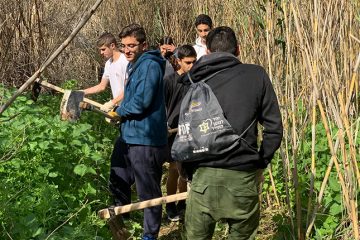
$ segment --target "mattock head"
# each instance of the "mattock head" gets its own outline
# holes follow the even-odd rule
[[[79,119],[81,114],[80,102],[82,102],[84,98],[84,92],[82,91],[77,91],[65,90],[64,93],[61,103],[60,108],[60,112],[61,120],[67,120],[73,122]]]
[[[32,93],[31,98],[35,103],[37,100],[41,90],[41,86],[40,83],[36,82],[35,81],[32,87]]]

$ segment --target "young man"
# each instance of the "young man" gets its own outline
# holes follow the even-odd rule
[[[100,109],[108,113],[111,110],[122,101],[124,94],[124,84],[125,80],[126,68],[128,64],[128,61],[123,53],[120,52],[116,39],[112,34],[106,32],[99,37],[96,44],[100,51],[100,53],[106,61],[103,75],[101,81],[98,85],[88,88],[84,90],[85,95],[93,94],[101,92],[105,90],[109,83],[112,91],[113,99],[104,104]],[[111,162],[109,184],[109,189],[112,194],[114,198],[114,205],[119,205],[121,195],[116,186],[122,183],[116,182],[120,179],[117,175],[117,165],[118,160],[116,159],[117,155],[116,153],[119,151],[117,144],[115,144],[113,150],[111,158]]]
[[[167,112],[168,126],[172,129],[178,127],[178,123],[180,108],[182,100],[190,85],[185,85],[180,82],[180,76],[189,71],[196,60],[196,50],[190,45],[183,45],[178,47],[175,54],[177,64],[179,68],[177,71],[166,77],[164,77],[165,91],[165,101]],[[178,169],[176,163],[170,160],[168,177],[166,183],[167,195],[176,194],[178,187],[180,192],[186,192],[186,182],[183,178],[179,177]],[[176,221],[180,220],[180,215],[185,209],[185,201],[179,201],[177,205],[174,203],[170,203],[166,205],[167,216],[170,221]],[[170,150],[175,137],[175,133],[168,138],[168,145]]]
[[[254,239],[258,228],[260,215],[259,211],[258,184],[259,172],[269,164],[281,142],[283,128],[277,99],[270,80],[265,70],[260,66],[241,63],[236,57],[240,52],[234,31],[228,27],[219,27],[212,30],[208,35],[206,40],[207,48],[209,53],[196,62],[189,73],[193,81],[197,82],[222,69],[223,71],[215,75],[206,82],[211,88],[217,98],[226,118],[236,133],[240,135],[245,131],[238,147],[227,154],[223,154],[213,161],[207,160],[182,165],[192,173],[192,183],[187,202],[185,218],[186,237],[190,240],[211,239],[216,222],[221,219],[225,220],[229,226],[229,239],[247,240]],[[258,144],[258,133],[257,122],[265,128],[262,132],[260,148]],[[251,123],[255,120],[255,125]]]
[[[116,38],[110,33],[103,33],[99,38],[97,42],[97,46],[99,49],[101,56],[106,60],[104,72],[100,83],[92,87],[83,90],[86,95],[98,93],[104,91],[110,82],[113,98],[104,104],[101,108],[102,111],[108,112],[114,108],[123,99],[124,84],[126,69],[128,62],[124,55],[119,50],[117,44]]]
[[[168,154],[167,149],[167,136],[166,113],[164,101],[164,90],[163,77],[165,66],[165,61],[158,50],[145,52],[147,47],[145,30],[138,24],[131,24],[122,29],[119,35],[121,42],[121,47],[129,63],[127,70],[128,78],[125,87],[125,93],[124,98],[120,106],[116,109],[116,113],[121,117],[121,134],[120,139],[117,143],[120,150],[116,159],[118,159],[117,175],[121,184],[116,187],[123,197],[120,200],[120,205],[130,204],[131,200],[131,185],[135,182],[138,195],[141,201],[157,198],[162,196],[161,188],[160,184],[162,175],[162,166],[166,159]],[[162,205],[144,209],[143,239],[156,239],[160,228],[162,213]]]
[[[198,36],[195,41],[195,45],[193,46],[196,51],[198,60],[201,57],[206,54],[206,48],[207,50],[206,43],[206,37],[209,32],[212,28],[212,22],[211,18],[207,15],[203,14],[201,14],[196,17],[195,21],[195,25]]]

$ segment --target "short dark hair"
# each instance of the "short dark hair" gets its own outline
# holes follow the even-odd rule
[[[123,28],[119,34],[119,37],[120,39],[126,37],[131,36],[135,37],[138,42],[141,43],[142,43],[146,41],[146,34],[144,29],[141,25],[133,23]]]
[[[197,57],[197,54],[195,50],[192,45],[186,44],[185,45],[179,46],[175,51],[176,58],[181,59],[185,58],[186,57]]]
[[[195,27],[196,27],[201,24],[204,24],[209,26],[211,30],[212,26],[212,20],[208,15],[204,14],[201,14],[197,16],[195,20]]]
[[[168,36],[165,36],[159,40],[159,44],[160,46],[165,44],[168,45],[174,44],[173,38]]]
[[[108,47],[113,43],[114,43],[117,48],[118,44],[114,35],[108,32],[104,32],[98,39],[96,43],[97,48],[98,47],[102,47],[104,45]]]
[[[210,52],[227,52],[236,55],[237,51],[238,42],[234,31],[229,27],[223,26],[215,28],[209,32],[206,38],[206,45]]]

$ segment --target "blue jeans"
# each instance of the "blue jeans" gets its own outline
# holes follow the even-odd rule
[[[157,198],[162,196],[161,188],[162,166],[166,159],[167,155],[167,150],[166,146],[157,147],[153,146],[135,145],[127,144],[118,139],[115,144],[114,151],[112,155],[112,159],[110,179],[110,188],[115,197],[115,201],[117,205],[125,205],[131,203],[131,186],[135,183],[138,196],[141,201]],[[161,225],[162,209],[162,205],[144,209],[144,221],[143,225],[144,231],[144,236],[150,236],[157,237]]]

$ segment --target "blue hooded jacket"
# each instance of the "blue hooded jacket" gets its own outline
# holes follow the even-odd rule
[[[163,78],[165,67],[165,61],[158,50],[143,53],[134,63],[129,63],[127,70],[128,78],[125,87],[124,98],[119,108],[115,112],[122,117],[121,130],[121,139],[128,144],[134,144],[154,146],[164,146],[167,142],[167,134],[166,113],[164,99],[164,89]]]

